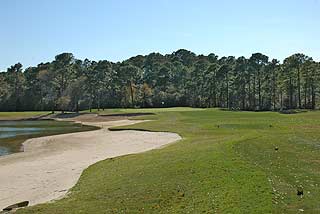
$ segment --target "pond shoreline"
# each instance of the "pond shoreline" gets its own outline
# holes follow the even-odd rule
[[[6,149],[7,152],[3,153],[0,157],[6,155],[11,155],[15,153],[24,152],[23,142],[29,139],[34,138],[48,136],[52,136],[61,134],[72,133],[87,131],[93,131],[101,128],[94,125],[88,125],[83,123],[89,123],[103,122],[123,120],[145,115],[151,115],[155,113],[134,113],[130,114],[126,113],[122,114],[116,114],[100,115],[96,113],[84,112],[86,113],[61,113],[55,114],[51,113],[45,114],[29,117],[0,117],[0,123],[11,122],[17,122],[40,121],[46,121],[69,122],[89,127],[87,129],[81,130],[73,130],[69,132],[48,133],[40,134],[29,134],[24,136],[22,135],[14,137],[3,138],[2,147]]]
[[[87,131],[93,131],[99,129],[98,127],[85,125],[80,125],[71,121],[59,121],[51,119],[42,120],[0,120],[0,146],[6,150],[3,154],[0,150],[1,156],[6,155],[10,155],[16,153],[23,152],[23,142],[29,139],[39,137],[50,136],[69,133],[73,133]]]
[[[115,121],[91,123],[83,123],[86,125],[94,125],[102,129],[93,131],[73,133],[51,136],[30,139],[24,142],[24,152],[0,157],[0,209],[12,204],[22,201],[30,201],[30,205],[33,205],[50,201],[59,198],[64,197],[70,188],[75,185],[84,169],[97,162],[109,158],[130,154],[134,154],[159,148],[182,139],[178,134],[171,133],[134,131],[132,130],[113,132],[109,130],[110,127],[136,124],[144,121],[121,120]]]

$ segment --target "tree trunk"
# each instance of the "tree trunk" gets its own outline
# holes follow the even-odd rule
[[[98,106],[98,111],[100,111],[100,102],[101,96],[99,92],[98,97],[98,104],[97,108]]]
[[[215,91],[214,96],[214,107],[217,107],[217,96]]]
[[[293,105],[293,94],[292,79],[290,75],[289,82],[289,108],[292,109]]]
[[[300,68],[298,68],[297,79],[298,77],[298,106],[300,110],[301,108],[301,93],[300,78]]]
[[[307,109],[307,81],[304,85],[304,108]]]
[[[283,94],[281,89],[280,91],[280,105],[281,111],[283,108]]]
[[[316,98],[315,95],[316,97],[315,92],[315,87],[312,81],[311,91],[311,95],[312,109],[315,109],[316,105]]]
[[[275,71],[273,71],[273,79],[272,86],[273,84],[272,89],[272,95],[273,109],[275,112],[276,108],[276,87],[277,89],[276,82],[276,78]]]
[[[93,98],[94,100],[92,93],[91,96],[89,107],[89,112],[92,112],[92,108]]]
[[[246,102],[245,104],[246,100],[246,92],[245,87],[246,89],[245,79],[242,83],[242,110],[245,110],[246,104],[245,106]]]
[[[76,101],[76,113],[79,113],[79,101]]]
[[[253,82],[253,97],[252,95],[253,101],[253,110],[257,109],[256,108],[256,78],[254,75]]]
[[[251,80],[250,79],[251,79],[249,75],[249,81],[248,84],[249,88],[248,88],[249,102],[249,107],[251,110],[252,106],[252,101],[251,86]]]
[[[131,103],[132,107],[134,107],[134,103],[133,90],[133,85],[131,80],[130,82],[130,87],[131,99]]]
[[[227,108],[230,108],[229,93],[229,77],[227,72],[226,76],[227,88],[227,92],[226,97],[227,95],[226,99],[227,97]]]
[[[260,75],[259,73],[258,82],[258,103],[259,101],[258,106],[259,104],[258,109],[259,110],[261,110],[262,101],[261,98],[261,80]]]

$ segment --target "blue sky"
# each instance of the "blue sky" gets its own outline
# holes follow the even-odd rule
[[[55,55],[64,52],[72,52],[78,58],[82,59],[87,58],[95,60],[106,59],[113,61],[120,61],[135,55],[153,52],[170,53],[181,48],[188,49],[198,54],[205,54],[214,53],[220,55],[249,56],[254,52],[262,52],[273,58],[282,59],[296,52],[302,52],[320,61],[320,0],[267,0],[263,1],[251,0],[120,0],[0,0],[0,70],[4,70],[11,65],[20,61],[25,67],[48,61],[52,61]]]

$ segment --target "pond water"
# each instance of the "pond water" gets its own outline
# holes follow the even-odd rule
[[[22,151],[22,143],[26,140],[30,138],[44,136],[59,134],[74,132],[86,131],[93,130],[97,129],[97,128],[70,122],[66,122],[48,121],[42,120],[44,121],[0,121],[0,156],[6,155]]]

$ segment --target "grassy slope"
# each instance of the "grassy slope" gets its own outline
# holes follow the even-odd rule
[[[10,120],[21,119],[25,119],[38,116],[44,115],[50,113],[48,112],[43,112],[37,111],[39,112],[34,112],[28,111],[30,112],[0,112],[0,120]]]
[[[88,168],[83,174],[79,182],[73,189],[69,197],[51,204],[45,204],[21,210],[17,213],[260,213],[298,213],[301,208],[307,213],[318,213],[320,207],[319,203],[320,195],[320,157],[319,145],[320,133],[320,112],[313,112],[294,115],[282,115],[275,113],[231,112],[215,110],[191,111],[176,111],[172,111],[159,113],[155,116],[149,116],[144,118],[158,120],[129,127],[152,130],[177,132],[183,136],[184,140],[159,150],[102,161]],[[303,185],[305,195],[302,199],[296,196],[296,189],[297,185]],[[275,151],[275,146],[279,147],[279,151]]]

